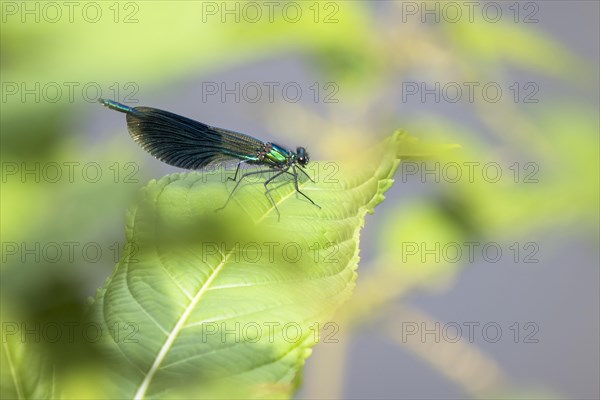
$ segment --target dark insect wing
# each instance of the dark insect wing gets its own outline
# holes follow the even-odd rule
[[[133,139],[152,155],[167,164],[186,169],[199,169],[210,164],[234,159],[247,160],[257,160],[257,153],[264,147],[264,143],[247,135],[236,132],[214,127],[162,110],[149,107],[138,107],[132,108],[126,107],[128,129]],[[112,104],[106,104],[112,108]]]
[[[264,182],[266,193],[279,217],[279,211],[273,198],[267,185],[283,174],[293,175],[296,191],[320,208],[314,201],[299,189],[298,170],[312,180],[303,169],[309,160],[306,151],[303,147],[297,147],[297,154],[273,143],[264,143],[248,135],[215,127],[165,111],[149,107],[130,107],[111,100],[99,99],[102,104],[113,110],[125,113],[129,132],[133,139],[152,155],[167,164],[186,169],[199,169],[213,163],[224,162],[230,160],[239,160],[268,167],[270,169],[248,172],[241,176],[221,209],[225,207],[244,178],[268,171],[276,171],[275,175]],[[240,165],[238,164],[233,180],[236,180]]]

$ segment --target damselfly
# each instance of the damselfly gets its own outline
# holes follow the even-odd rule
[[[279,210],[271,194],[272,189],[267,186],[278,177],[287,174],[292,176],[296,191],[306,198],[314,205],[320,208],[315,202],[299,189],[298,171],[307,176],[309,180],[314,181],[304,170],[309,161],[309,156],[304,147],[297,147],[296,153],[274,143],[266,143],[244,134],[212,126],[166,111],[149,107],[130,107],[111,100],[99,99],[99,102],[109,108],[126,114],[128,129],[132,138],[154,157],[170,165],[191,170],[201,169],[211,165],[223,163],[233,160],[238,160],[234,176],[231,180],[237,181],[225,203],[219,210],[225,207],[244,178],[254,175],[270,172],[275,173],[264,182],[265,193],[280,218]],[[244,173],[238,181],[237,177],[242,164],[263,166],[268,168]]]

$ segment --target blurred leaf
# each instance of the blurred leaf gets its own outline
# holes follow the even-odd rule
[[[377,258],[371,262],[372,266],[358,287],[348,306],[341,310],[340,321],[348,321],[352,324],[362,324],[370,320],[381,308],[399,297],[407,295],[417,289],[433,289],[447,285],[463,265],[459,262],[446,262],[456,257],[456,249],[462,251],[462,243],[466,238],[465,233],[452,217],[446,214],[433,201],[429,202],[422,200],[405,203],[393,210],[382,227],[379,236]],[[466,258],[459,255],[457,259],[463,260]]]
[[[366,37],[368,22],[364,8],[359,2],[321,4],[297,3],[284,13],[284,4],[278,4],[271,16],[267,7],[259,6],[263,13],[257,21],[253,21],[253,7],[240,3],[235,4],[179,1],[172,7],[164,7],[164,2],[99,3],[84,7],[75,4],[72,17],[66,14],[69,7],[63,9],[64,14],[56,23],[44,18],[36,23],[22,23],[19,7],[43,8],[42,2],[27,6],[23,3],[7,6],[6,20],[2,26],[2,73],[3,105],[1,113],[2,154],[24,155],[30,158],[52,157],[51,151],[60,147],[61,141],[67,138],[62,129],[66,113],[72,113],[75,103],[93,102],[99,97],[138,100],[144,91],[182,79],[188,74],[196,78],[212,71],[269,57],[278,52],[304,51],[309,53],[334,46],[341,41],[358,42]],[[158,29],[156,25],[170,25],[169,35]],[[224,12],[238,7],[237,16]],[[296,6],[300,9],[297,22],[294,14]],[[36,13],[32,13],[28,21],[33,22]],[[100,12],[97,22],[94,12]],[[172,38],[186,38],[176,42]]]
[[[20,321],[14,321],[9,317],[4,309],[2,315],[2,346],[0,350],[0,395],[1,399],[55,398],[54,383],[54,371],[47,356],[39,350],[39,346],[34,343],[31,332],[27,335],[31,342],[23,340],[23,331]]]
[[[379,253],[385,268],[395,271],[397,279],[406,290],[421,286],[429,286],[444,277],[454,276],[461,263],[448,263],[447,260],[457,259],[464,260],[460,253],[456,256],[457,247],[462,248],[462,243],[466,238],[465,233],[448,214],[439,209],[436,204],[429,203],[421,199],[417,202],[404,204],[394,213],[390,215],[381,232],[381,239],[379,243]]]
[[[529,115],[526,120],[527,128],[543,139],[535,148],[525,147],[519,148],[496,146],[492,148],[481,139],[481,134],[445,118],[428,114],[420,118],[406,123],[412,129],[441,139],[453,137],[465,144],[461,150],[442,154],[437,166],[438,180],[442,183],[439,198],[440,207],[453,214],[457,222],[475,235],[498,240],[514,240],[528,236],[533,232],[576,222],[585,224],[598,219],[598,188],[599,172],[597,151],[598,145],[598,122],[593,120],[593,112],[584,108],[557,105]],[[456,183],[448,182],[441,171],[448,165],[456,165],[462,175]],[[412,177],[432,183],[434,178],[424,179],[421,174],[425,169],[425,165],[417,165],[418,172]],[[507,120],[501,128],[511,130],[512,120]],[[502,175],[495,179],[497,171]]]
[[[495,66],[505,63],[543,72],[550,75],[567,76],[576,76],[568,73],[574,69],[581,68],[581,60],[567,49],[544,35],[522,25],[511,23],[472,23],[466,22],[444,24],[445,31],[449,36],[451,43],[470,61],[480,60]]]
[[[3,189],[0,193],[0,208],[3,218],[0,232],[7,241],[17,242],[24,241],[31,242],[34,238],[43,242],[76,241],[80,243],[97,238],[98,232],[105,232],[113,227],[114,222],[122,219],[122,203],[129,201],[144,179],[143,165],[134,156],[124,149],[123,143],[131,138],[120,136],[110,142],[105,141],[101,147],[88,147],[80,149],[74,146],[65,146],[50,159],[25,160],[14,155],[3,158]]]
[[[69,392],[73,386],[84,388],[76,382],[87,376],[88,387],[91,375],[96,385],[108,374],[99,373],[102,365],[99,354],[93,344],[102,333],[98,326],[85,318],[85,308],[79,294],[82,284],[77,273],[81,270],[62,264],[53,264],[28,260],[27,263],[8,265],[2,268],[1,291],[2,309],[1,387],[2,399],[15,398],[21,399],[30,398],[64,398],[65,391]],[[87,390],[77,390],[77,395],[70,398],[83,398]]]
[[[43,80],[83,83],[90,81],[104,83],[115,81],[156,84],[158,80],[187,73],[198,75],[200,70],[219,68],[242,61],[247,62],[281,51],[304,49],[309,50],[345,41],[352,43],[363,38],[368,30],[366,7],[357,2],[319,4],[313,3],[278,4],[272,13],[264,6],[252,7],[239,2],[234,4],[178,1],[171,7],[164,7],[165,1],[151,2],[107,3],[98,5],[101,14],[97,21],[89,22],[78,12],[71,23],[66,16],[55,23],[44,20],[36,24],[21,23],[20,14],[8,15],[3,25],[2,52],[3,80],[16,81]],[[15,44],[27,42],[34,51],[23,51],[23,47]],[[155,27],[159,24],[170,27],[168,35]],[[254,21],[254,7],[262,14]],[[106,60],[120,60],[108,66]],[[39,70],[39,65],[44,65],[43,76]],[[226,10],[238,9],[227,14]]]

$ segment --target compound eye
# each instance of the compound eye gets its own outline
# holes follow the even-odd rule
[[[298,147],[297,150],[297,159],[299,164],[302,165],[302,166],[307,164],[309,160],[309,157],[304,147]]]

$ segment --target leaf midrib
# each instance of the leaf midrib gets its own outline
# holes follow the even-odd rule
[[[15,386],[15,389],[17,396],[18,399],[23,399],[24,397],[23,390],[21,386],[20,382],[10,355],[10,350],[6,341],[3,344],[5,352],[11,373],[11,375],[13,382]]]
[[[167,339],[161,348],[152,365],[138,389],[134,397],[137,400],[143,399],[150,384],[154,376],[160,367],[166,356],[188,319],[194,309],[212,282],[220,272],[226,263],[232,253],[228,253],[214,270],[207,280],[202,286],[183,313],[172,330],[167,337]]]

